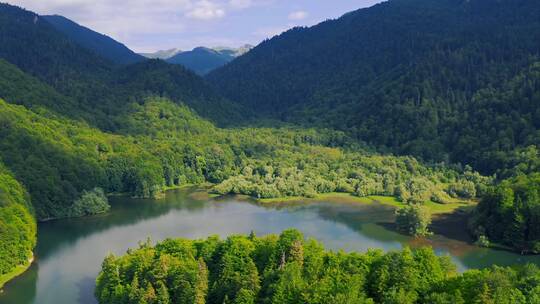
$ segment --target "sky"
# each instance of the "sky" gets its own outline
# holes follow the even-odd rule
[[[8,0],[10,4],[17,5],[42,15],[55,14],[64,16],[80,24],[107,35],[123,43],[136,52],[150,52],[174,48],[188,50],[198,46],[213,47],[217,46],[236,47],[246,44],[256,45],[262,41],[295,26],[311,26],[327,19],[337,18],[347,12],[376,4],[379,0],[171,0]]]

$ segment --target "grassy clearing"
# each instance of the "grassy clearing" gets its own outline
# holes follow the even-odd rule
[[[405,206],[402,202],[398,201],[395,197],[381,196],[375,196],[359,197],[346,193],[326,193],[324,194],[320,194],[313,198],[295,197],[276,198],[268,199],[259,199],[258,201],[262,203],[276,203],[299,202],[306,202],[323,201],[345,203],[379,204],[391,206],[398,208]],[[459,208],[475,206],[475,202],[458,200],[452,200],[451,202],[444,204],[437,203],[429,201],[424,204],[432,214],[438,214],[451,213]]]

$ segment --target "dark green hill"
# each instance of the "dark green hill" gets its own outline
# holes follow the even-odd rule
[[[215,50],[207,48],[202,47],[198,47],[191,51],[183,52],[179,53],[168,59],[166,61],[170,63],[182,65],[192,70],[200,75],[204,75],[215,69],[224,65],[233,60],[236,57],[227,52],[219,52]]]
[[[403,154],[413,154],[430,160],[468,163],[485,172],[494,172],[507,153],[517,147],[540,144],[538,132],[540,115],[538,60],[540,56],[540,2],[531,0],[440,0],[391,0],[369,8],[349,13],[336,20],[331,20],[310,28],[296,28],[261,44],[250,52],[207,76],[217,89],[228,97],[260,112],[261,116],[308,124],[335,127],[382,148]]]
[[[55,89],[36,78],[26,74],[13,65],[0,58],[0,98],[7,100],[14,104],[19,104],[38,112],[40,108],[48,109],[56,113],[77,119],[82,119],[91,122],[102,114],[89,105],[80,103],[74,99],[58,93]]]
[[[81,96],[88,95],[98,86],[96,79],[106,76],[111,70],[111,64],[106,60],[78,45],[52,27],[45,19],[36,14],[8,4],[0,4],[0,57],[15,65],[25,72],[34,76],[47,83],[62,93]]]
[[[193,109],[200,115],[210,119],[219,124],[227,124],[242,121],[246,111],[240,106],[224,98],[202,79],[193,72],[179,65],[173,65],[157,59],[154,59],[124,67],[118,70],[110,83],[116,95],[115,98],[122,102],[131,99],[136,99],[141,100],[141,97],[154,95],[166,97],[178,103],[182,103]]]
[[[49,24],[50,17],[45,18],[17,7],[6,4],[0,4],[0,57],[14,66],[1,61],[0,66],[5,72],[0,75],[0,84],[4,85],[5,91],[0,92],[1,96],[12,102],[23,103],[27,106],[34,106],[38,104],[70,118],[80,118],[104,130],[113,131],[118,127],[113,122],[115,116],[122,114],[127,104],[151,95],[166,96],[178,103],[183,103],[194,109],[201,115],[221,124],[233,121],[237,122],[242,120],[243,111],[241,107],[223,98],[194,73],[180,66],[156,60],[147,60],[129,65],[118,65],[79,44]],[[15,67],[23,71],[15,71]]]
[[[41,16],[58,30],[63,33],[79,45],[93,51],[99,55],[110,60],[111,61],[120,64],[128,64],[146,60],[143,56],[137,54],[132,51],[123,44],[117,41],[108,36],[99,33],[80,25],[65,17],[57,15],[51,15],[47,16]]]

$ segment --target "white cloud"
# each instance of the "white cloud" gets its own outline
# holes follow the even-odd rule
[[[225,10],[217,4],[213,2],[206,0],[201,0],[196,3],[193,8],[188,11],[185,15],[190,18],[201,20],[210,20],[219,19],[225,16]]]
[[[259,28],[252,34],[263,39],[270,38],[274,36],[278,35],[286,31],[292,27],[290,26],[286,26],[288,27],[271,27]]]
[[[309,14],[305,11],[297,11],[289,14],[288,19],[291,20],[303,20],[307,18]]]
[[[252,0],[230,0],[229,3],[230,6],[235,9],[245,9],[250,7],[254,4]]]

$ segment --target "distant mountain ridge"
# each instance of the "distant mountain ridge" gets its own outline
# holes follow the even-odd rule
[[[251,45],[247,44],[238,48],[222,47],[215,47],[211,48],[205,47],[197,47],[190,51],[181,51],[178,49],[163,50],[153,53],[143,53],[139,54],[148,58],[161,59],[173,64],[180,64],[200,75],[204,75],[230,62],[236,58],[248,52],[254,47]]]
[[[182,52],[182,50],[177,48],[171,48],[173,49],[164,50],[160,50],[156,52],[150,53],[139,53],[139,55],[143,56],[150,59],[160,59],[164,60],[168,59],[181,52]]]
[[[127,64],[139,62],[146,59],[142,56],[135,53],[128,48],[123,44],[116,41],[108,36],[99,33],[80,25],[69,19],[58,15],[41,16],[58,30],[80,45],[88,49],[93,51],[99,55],[110,60],[115,63],[122,64]]]

